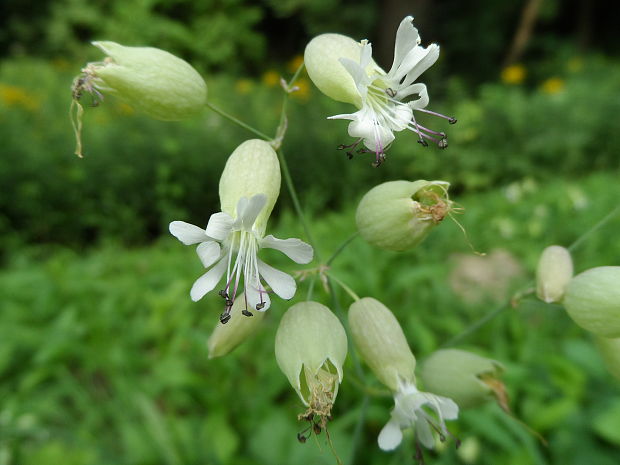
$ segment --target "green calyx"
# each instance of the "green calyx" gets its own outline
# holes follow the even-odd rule
[[[563,303],[569,316],[581,327],[599,336],[610,338],[620,338],[620,266],[604,266],[590,269],[572,278],[568,284],[564,298]]]
[[[434,227],[438,225],[449,213],[452,208],[452,203],[449,199],[447,193],[449,183],[442,181],[430,181],[420,180],[415,182],[403,181],[391,181],[376,186],[365,194],[358,206],[356,213],[356,223],[361,236],[368,242],[380,248],[393,251],[403,251],[411,249],[423,241]]]

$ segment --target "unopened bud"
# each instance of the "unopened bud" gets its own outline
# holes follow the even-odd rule
[[[213,358],[223,356],[229,353],[253,335],[259,329],[266,312],[253,312],[251,316],[246,316],[246,300],[244,294],[239,294],[235,300],[229,314],[230,318],[226,323],[218,322],[208,341],[209,358]]]
[[[366,297],[355,302],[350,306],[348,314],[349,324],[354,342],[361,356],[379,380],[393,391],[397,391],[399,386],[402,382],[415,383],[415,377],[414,373],[416,362],[415,358],[408,344],[402,329],[392,312],[385,305],[373,298]]]
[[[420,376],[425,390],[450,398],[456,402],[460,408],[467,408],[476,406],[495,398],[501,402],[505,397],[505,392],[499,377],[504,370],[502,365],[498,362],[466,351],[455,349],[443,349],[433,353],[423,362]]]
[[[596,337],[596,342],[605,364],[610,373],[620,381],[620,338],[612,338]]]
[[[185,61],[163,50],[149,47],[126,47],[113,41],[92,42],[108,56],[103,62],[89,64],[83,71],[83,90],[95,90],[104,94],[114,95],[154,118],[162,120],[180,120],[195,115],[204,109],[207,96],[207,86],[197,71]]]
[[[539,260],[536,274],[537,288],[537,296],[545,302],[549,303],[560,302],[564,295],[567,286],[573,275],[573,265],[570,253],[565,247],[554,245],[546,248],[541,255]]]
[[[380,248],[395,251],[402,251],[410,249],[417,245],[428,235],[431,230],[443,220],[450,211],[452,203],[449,199],[447,193],[449,183],[442,181],[428,181],[420,180],[415,182],[403,181],[393,181],[384,183],[374,187],[364,195],[358,206],[356,214],[356,223],[361,236],[368,242]]]
[[[265,140],[253,139],[244,142],[236,148],[227,161],[219,182],[219,193],[222,211],[236,218],[236,208],[241,197],[250,198],[257,194],[264,194],[267,200],[265,205],[258,216],[255,225],[262,233],[280,192],[281,178],[279,161],[273,148]]]
[[[615,338],[620,337],[620,266],[604,266],[590,269],[572,278],[567,287],[563,303],[570,317],[581,327],[602,337]]]
[[[345,330],[336,316],[326,307],[316,302],[307,301],[299,303],[289,308],[282,318],[276,334],[275,345],[275,354],[278,365],[309,410],[306,415],[314,414],[324,417],[328,417],[337,394],[339,385],[343,376],[343,365],[347,351],[347,340]]]

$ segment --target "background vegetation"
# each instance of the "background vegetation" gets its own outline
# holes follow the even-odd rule
[[[303,75],[290,106],[290,129],[284,147],[323,256],[329,256],[353,230],[356,201],[373,185],[389,179],[444,179],[452,182],[452,197],[466,209],[460,217],[469,239],[449,220],[413,253],[384,254],[357,238],[334,262],[334,274],[363,295],[378,297],[395,312],[420,360],[529,284],[539,252],[550,243],[569,245],[618,205],[620,139],[616,122],[620,109],[620,67],[616,38],[600,3],[542,1],[527,46],[509,60],[524,6],[537,2],[481,0],[474,5],[448,0],[434,2],[312,1],[108,1],[63,0],[36,2],[6,1],[0,6],[0,350],[0,464],[184,464],[319,464],[336,462],[324,440],[297,443],[299,402],[273,359],[273,335],[288,302],[274,303],[263,331],[230,356],[208,361],[205,343],[220,311],[217,296],[192,304],[187,291],[201,270],[192,250],[167,236],[167,224],[180,218],[201,225],[218,209],[217,184],[227,155],[250,134],[210,112],[192,121],[174,124],[152,121],[112,98],[85,113],[85,159],[72,156],[74,142],[68,115],[71,80],[85,62],[101,58],[88,41],[102,38],[169,49],[191,61],[206,76],[211,102],[272,134],[280,109],[279,75],[291,76],[311,35],[329,30],[372,39],[384,62],[389,65],[395,24],[406,13],[416,14],[424,41],[441,43],[442,59],[423,79],[430,88],[432,108],[460,119],[454,127],[432,119],[428,124],[449,132],[450,147],[443,151],[419,146],[411,134],[399,137],[379,170],[361,155],[349,161],[336,145],[349,142],[345,123],[324,118],[351,108],[328,100]],[[526,299],[462,341],[459,345],[497,359],[506,365],[506,382],[514,415],[545,437],[547,446],[495,405],[466,412],[450,429],[464,442],[459,452],[451,445],[426,459],[428,463],[533,464],[617,464],[620,456],[620,404],[617,385],[607,373],[588,335],[571,323],[561,309]],[[348,368],[329,434],[344,463],[392,464],[413,462],[410,440],[395,454],[385,454],[376,447],[376,435],[388,418],[391,398],[366,398]],[[582,241],[574,252],[577,272],[598,265],[620,265],[620,219],[616,217]],[[303,237],[284,188],[271,224],[277,235]],[[366,419],[359,434],[354,433],[362,408]],[[488,256],[474,257],[467,240]],[[314,296],[328,303],[332,299],[317,288]],[[301,282],[297,300],[304,297],[308,285]],[[337,295],[339,304],[348,307],[347,295]]]

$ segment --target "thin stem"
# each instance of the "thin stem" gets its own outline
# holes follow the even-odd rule
[[[358,301],[360,299],[358,295],[347,285],[342,281],[334,276],[332,273],[328,273],[329,277],[337,283],[354,301]]]
[[[441,346],[442,348],[447,347],[454,346],[465,338],[479,329],[498,315],[510,307],[510,303],[506,302],[499,306],[491,312],[485,315],[477,321],[471,325],[462,332],[449,340]]]
[[[303,212],[288,166],[285,155],[280,147],[277,152],[280,163],[283,176],[293,203],[294,208],[304,230],[307,239],[310,244],[313,247],[316,260],[320,263],[321,262],[320,255],[306,219]]]
[[[311,301],[312,299],[314,288],[316,284],[317,276],[313,276],[310,281],[306,297],[306,301]]]
[[[244,122],[215,106],[211,103],[207,101],[206,106],[226,119],[253,133],[259,137],[265,140],[270,141],[272,138]]]
[[[346,247],[355,239],[359,236],[359,232],[356,232],[349,237],[338,247],[327,261],[325,264],[329,266]]]
[[[293,76],[289,82],[287,84],[288,87],[290,88],[295,82],[298,78],[304,68],[305,64],[306,63],[302,62],[295,72]]]
[[[357,421],[353,435],[350,458],[348,463],[351,465],[355,464],[359,445],[362,437],[362,434],[366,416],[366,412],[369,404],[369,395],[365,394],[363,398],[359,416]]]
[[[568,250],[572,251],[582,244],[581,243],[585,241],[585,239],[609,222],[612,218],[620,213],[620,205],[614,209],[610,212],[602,219],[579,237],[568,247]]]

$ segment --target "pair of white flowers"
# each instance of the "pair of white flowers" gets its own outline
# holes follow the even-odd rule
[[[370,151],[376,153],[375,167],[384,160],[386,151],[395,138],[394,133],[408,129],[417,134],[422,145],[427,146],[429,140],[442,148],[448,147],[445,133],[432,130],[421,125],[416,120],[414,111],[424,112],[447,119],[451,123],[456,123],[455,119],[425,109],[429,102],[428,92],[425,84],[415,82],[420,75],[436,62],[439,56],[439,45],[432,44],[426,48],[422,47],[419,33],[412,23],[413,18],[408,16],[402,20],[397,30],[393,64],[387,73],[378,66],[372,58],[372,46],[366,39],[359,42],[340,34],[325,34],[317,36],[307,45],[304,56],[305,64],[311,80],[324,94],[336,100],[353,104],[359,109],[355,113],[335,115],[329,118],[351,120],[348,129],[349,135],[358,139],[354,144],[340,148],[353,149],[362,141],[367,150],[362,149],[357,152]]]
[[[295,280],[289,275],[270,266],[258,258],[257,254],[261,248],[272,248],[282,252],[294,261],[301,264],[309,263],[313,257],[313,247],[295,237],[283,240],[270,235],[265,236],[266,224],[279,193],[281,180],[279,163],[275,152],[267,142],[259,140],[249,140],[240,145],[229,158],[220,181],[219,192],[222,211],[210,216],[206,229],[181,221],[175,221],[170,224],[170,232],[186,245],[198,244],[196,251],[204,267],[208,269],[194,284],[190,292],[192,300],[197,301],[215,288],[225,274],[225,282],[219,294],[225,299],[225,309],[220,318],[223,324],[230,318],[230,310],[243,285],[245,302],[244,315],[251,316],[251,310],[264,311],[270,307],[269,292],[262,282],[267,283],[275,294],[284,299],[292,299],[296,290]]]

